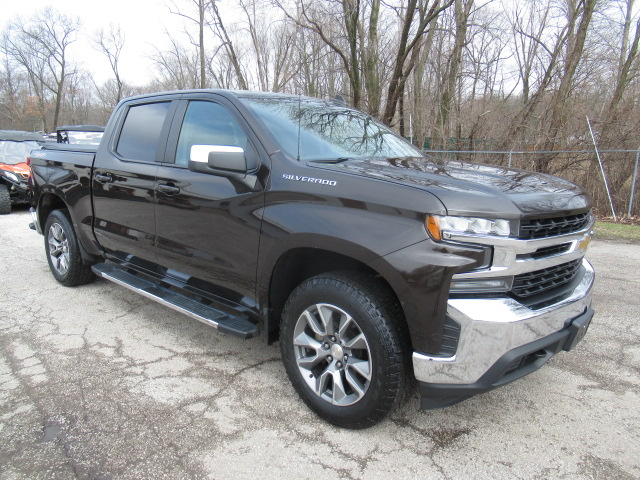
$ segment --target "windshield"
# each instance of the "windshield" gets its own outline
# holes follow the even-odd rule
[[[22,141],[18,142],[14,141],[0,141],[0,163],[11,165],[17,165],[15,164],[26,162],[27,157],[32,150],[40,148],[40,145],[35,141]]]
[[[385,126],[366,114],[346,107],[308,98],[247,98],[242,99],[260,119],[277,140],[284,151],[293,157],[302,160],[333,160],[343,158],[361,158],[382,157],[386,158],[409,157],[419,157],[424,155]]]

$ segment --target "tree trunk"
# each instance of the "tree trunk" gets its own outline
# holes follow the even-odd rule
[[[474,1],[472,0],[455,0],[455,21],[456,25],[454,47],[449,57],[448,68],[445,77],[445,86],[442,94],[435,126],[434,138],[439,137],[439,140],[444,142],[450,136],[450,118],[455,91],[458,80],[459,71],[461,66],[463,49],[466,43],[469,18]]]
[[[447,0],[441,5],[439,0],[435,0],[429,9],[418,8],[417,0],[408,0],[403,19],[397,54],[395,59],[393,72],[389,84],[385,109],[382,120],[386,125],[392,125],[400,98],[403,96],[407,77],[415,68],[423,42],[423,37],[429,26],[436,20],[440,13],[450,7],[455,0]],[[413,23],[417,12],[419,16],[417,26]]]
[[[546,151],[553,151],[561,140],[562,130],[567,122],[567,110],[574,85],[574,79],[577,68],[582,59],[586,38],[596,5],[597,0],[579,0],[569,19],[569,36],[567,46],[567,52],[564,71],[557,91],[554,98],[549,125],[546,135],[547,140],[542,148]],[[550,164],[555,155],[546,153],[536,164],[536,170],[549,174]],[[578,25],[575,31],[576,23]]]

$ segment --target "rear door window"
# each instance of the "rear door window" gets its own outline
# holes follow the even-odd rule
[[[122,157],[129,160],[147,162],[158,161],[158,149],[162,148],[164,152],[164,144],[161,140],[162,133],[166,118],[170,109],[171,102],[158,102],[146,104],[136,105],[129,108],[119,137],[116,152]]]

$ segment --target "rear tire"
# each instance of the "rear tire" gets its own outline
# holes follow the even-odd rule
[[[95,277],[90,267],[83,263],[77,238],[67,211],[63,210],[54,210],[46,220],[44,232],[46,256],[53,275],[57,281],[66,286],[77,286],[91,282]]]
[[[9,214],[11,211],[11,200],[9,191],[8,187],[4,184],[0,182],[0,214]]]
[[[304,402],[322,418],[340,427],[356,429],[369,427],[379,422],[400,404],[408,389],[409,347],[401,310],[392,295],[373,278],[350,272],[324,274],[307,280],[293,291],[284,308],[280,333],[280,346],[286,371],[294,387]]]

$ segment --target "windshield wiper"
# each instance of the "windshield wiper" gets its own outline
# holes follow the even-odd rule
[[[327,159],[311,160],[309,161],[315,163],[330,164],[335,164],[342,163],[351,159],[351,157],[340,157],[339,158],[331,159]]]

